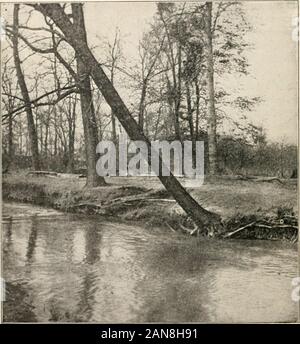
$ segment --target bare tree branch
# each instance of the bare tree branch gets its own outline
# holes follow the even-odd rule
[[[53,90],[46,93],[30,101],[30,105],[34,108],[41,106],[50,105],[54,105],[67,96],[77,91],[77,89],[76,85],[72,85],[70,86],[66,86],[59,89],[60,91],[62,90],[66,90],[68,91],[64,93],[59,96],[56,100],[52,102],[38,103],[38,102],[44,98],[49,96],[50,95],[58,92],[58,89]],[[2,121],[3,121],[8,117],[11,115],[18,113],[22,113],[28,104],[25,104],[21,106],[6,114],[2,115]],[[22,101],[24,101],[23,98]]]

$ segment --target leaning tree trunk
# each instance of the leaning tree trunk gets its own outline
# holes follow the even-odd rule
[[[63,9],[60,4],[41,4],[39,5],[32,5],[37,9],[53,20],[64,35],[69,44],[73,47],[85,66],[89,66],[89,71],[95,83],[101,92],[114,113],[132,140],[139,141],[144,141],[150,152],[151,146],[150,142],[132,116],[130,112],[104,72],[101,66],[98,62],[89,48],[86,41],[78,37],[74,31],[74,26]],[[202,230],[208,230],[208,228],[218,228],[220,225],[220,217],[217,215],[208,211],[199,205],[171,173],[170,176],[162,176],[161,173],[158,177],[167,190],[174,198],[183,209]],[[162,165],[162,160],[160,155],[159,158],[160,165]],[[73,6],[82,6],[79,4],[73,4]],[[148,159],[148,155],[143,158]]]
[[[97,157],[96,153],[96,149],[98,137],[97,127],[93,102],[89,72],[85,63],[76,51],[77,74],[79,82],[79,87],[81,108],[84,131],[86,156],[87,172],[87,176],[86,187],[92,187],[106,185],[104,178],[97,175],[96,166],[96,161]],[[82,9],[81,5],[72,4],[72,13],[74,25],[74,34],[78,39],[86,43],[87,39]]]
[[[217,174],[218,167],[217,154],[216,129],[216,120],[215,103],[214,80],[214,70],[213,57],[212,34],[211,24],[212,18],[212,2],[205,2],[206,10],[205,21],[206,25],[207,47],[206,55],[207,59],[207,81],[208,103],[208,137],[209,159],[209,173],[213,175]]]
[[[26,110],[28,129],[32,158],[33,168],[36,170],[40,170],[40,160],[38,148],[38,141],[36,129],[33,116],[29,94],[21,66],[21,61],[19,56],[18,43],[19,18],[19,5],[14,5],[13,18],[13,34],[12,38],[13,48],[13,52],[14,60],[17,76],[18,81],[24,102],[26,106]]]

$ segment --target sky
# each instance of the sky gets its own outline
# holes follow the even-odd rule
[[[263,101],[255,110],[248,114],[249,120],[254,124],[261,125],[265,128],[269,141],[285,141],[291,143],[297,142],[297,56],[297,42],[293,41],[292,36],[293,27],[292,22],[293,18],[297,16],[297,1],[249,1],[244,4],[247,18],[254,29],[244,38],[251,43],[252,49],[246,53],[250,67],[248,76],[240,78],[236,76],[229,78],[224,82],[231,90],[247,96],[260,96]],[[111,3],[89,3],[85,5],[85,17],[88,34],[91,39],[96,36],[105,37],[112,40],[117,26],[122,33],[124,54],[129,57],[136,56],[138,43],[143,31],[147,28],[156,10],[156,5],[152,2],[125,2]]]
[[[298,75],[297,55],[298,43],[292,39],[293,26],[292,21],[297,15],[297,1],[245,1],[244,6],[247,18],[253,28],[244,39],[253,46],[246,53],[249,65],[249,75],[241,77],[234,75],[222,79],[223,86],[227,87],[229,92],[252,97],[260,96],[263,101],[251,112],[247,113],[249,121],[254,124],[263,126],[270,141],[284,141],[290,143],[297,143],[297,91],[298,87],[297,83]],[[131,60],[138,56],[138,43],[151,21],[156,10],[156,3],[152,2],[90,2],[85,4],[84,9],[89,45],[99,45],[101,39],[113,40],[117,26],[121,33],[124,56]],[[102,53],[101,48],[96,48],[95,55],[100,58]],[[11,11],[12,6],[8,5]],[[121,95],[123,90],[119,90]]]

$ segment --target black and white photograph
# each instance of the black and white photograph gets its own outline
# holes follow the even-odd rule
[[[272,1],[163,1],[1,2],[1,78],[2,158],[1,290],[2,323],[181,324],[297,323],[299,316],[300,284],[298,230],[298,101],[299,1]]]

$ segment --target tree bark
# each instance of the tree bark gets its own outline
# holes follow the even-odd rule
[[[69,131],[69,135],[68,150],[68,161],[66,171],[69,173],[73,173],[74,171],[74,141],[75,137],[73,131]]]
[[[142,87],[140,100],[139,107],[139,111],[138,122],[141,129],[144,130],[144,122],[145,104],[146,99],[147,85],[148,80],[143,80],[143,85]]]
[[[119,148],[117,135],[116,124],[116,119],[114,114],[112,110],[111,112],[111,116],[112,130],[112,140],[115,145],[116,149],[116,167],[118,171],[119,169]],[[111,79],[110,79],[113,86],[114,86],[114,75],[115,69],[114,65],[116,61],[114,59],[113,52],[112,55],[112,60],[111,75]]]
[[[77,76],[78,74],[79,83],[82,117],[84,130],[86,155],[87,173],[86,187],[93,187],[106,185],[104,178],[97,175],[96,168],[96,149],[98,137],[96,120],[93,102],[89,72],[87,66],[89,66],[80,56],[76,50]],[[74,30],[74,36],[76,37],[85,44],[87,44],[87,40],[84,20],[82,8],[82,4],[72,4],[72,11]]]
[[[215,103],[214,80],[214,67],[213,56],[212,33],[212,2],[205,2],[206,10],[206,15],[205,17],[207,42],[206,46],[207,50],[206,52],[207,64],[207,83],[208,105],[208,125],[207,129],[208,135],[209,161],[209,174],[213,175],[217,174],[218,167],[217,154],[216,129],[216,120]]]
[[[13,121],[13,116],[10,112],[13,108],[13,101],[11,97],[9,97],[8,102],[8,108],[9,112],[8,121],[8,151],[9,163],[8,168],[12,162],[14,158],[15,153],[14,148],[14,140]]]
[[[195,85],[196,103],[196,117],[195,130],[195,134],[196,140],[198,140],[199,132],[199,128],[200,110],[200,91],[199,86],[197,78],[195,81]]]
[[[145,141],[149,152],[151,148],[150,142],[145,135],[133,117],[107,76],[89,48],[86,41],[78,37],[74,32],[74,26],[69,19],[67,15],[59,4],[41,4],[39,5],[32,5],[37,9],[53,20],[54,22],[63,33],[66,39],[69,43],[73,47],[85,66],[89,66],[89,72],[100,91],[116,116],[132,140],[141,141]],[[210,228],[218,228],[220,225],[220,217],[212,212],[208,211],[199,205],[171,173],[170,176],[165,176],[159,175],[160,180],[167,190],[174,198],[177,202],[199,227],[204,231]],[[162,166],[162,160],[160,155],[159,158],[160,163]],[[145,159],[149,159],[146,155]]]
[[[38,146],[38,139],[32,111],[28,89],[26,84],[24,75],[21,66],[21,61],[19,56],[18,43],[19,16],[19,5],[15,4],[13,14],[13,31],[14,33],[12,39],[14,60],[17,76],[18,81],[24,102],[26,106],[26,113],[27,117],[28,131],[30,142],[30,146],[32,158],[33,167],[36,171],[40,169],[40,160]]]
[[[44,146],[44,154],[43,152],[44,158],[48,159],[47,158],[48,154],[48,141],[50,137],[49,133],[50,129],[50,107],[49,105],[47,117],[45,120],[45,129]]]
[[[196,139],[194,127],[193,116],[192,104],[190,88],[189,81],[187,80],[185,81],[186,91],[187,110],[188,120],[189,126],[191,139],[192,143],[192,165],[194,169],[196,166]]]
[[[181,131],[180,124],[180,117],[181,97],[181,88],[182,66],[182,50],[181,45],[182,44],[178,43],[177,51],[178,57],[178,69],[174,76],[174,80],[176,80],[176,73],[177,75],[177,80],[175,84],[174,83],[175,91],[175,100],[174,98],[175,104],[175,125],[176,139],[180,141],[182,141]],[[175,70],[175,65],[174,68]]]
[[[112,129],[112,140],[115,145],[117,144],[117,140],[116,123],[115,116],[113,112],[114,111],[111,111],[111,115]],[[112,66],[111,75],[111,82],[113,86],[114,84],[114,70]]]
[[[69,107],[68,112],[69,110],[68,117],[68,155],[67,172],[69,173],[73,173],[74,171],[74,157],[75,147],[74,149],[75,144],[76,116],[76,110],[77,100],[75,96],[75,98],[72,105],[72,99],[69,100]]]

